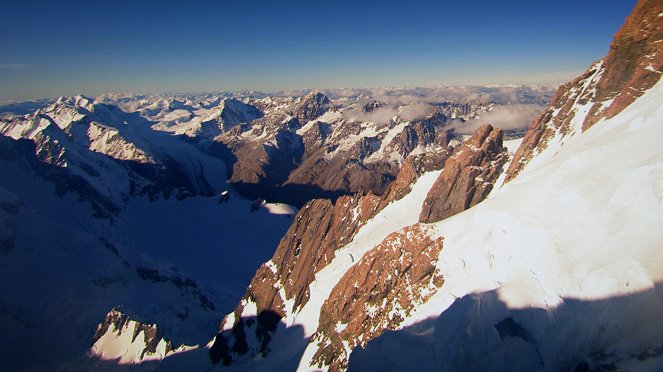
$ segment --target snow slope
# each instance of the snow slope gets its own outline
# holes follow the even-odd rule
[[[435,224],[437,234],[446,240],[437,266],[445,277],[445,283],[433,297],[402,324],[404,331],[389,333],[377,339],[350,359],[350,369],[367,370],[414,368],[493,370],[567,370],[584,363],[592,369],[602,365],[649,370],[663,369],[663,335],[660,331],[663,322],[658,315],[663,308],[663,296],[657,287],[663,279],[663,156],[659,142],[663,135],[663,80],[614,118],[598,123],[587,131],[568,137],[564,146],[546,150],[512,182],[495,191],[488,200],[467,211]]]
[[[44,109],[41,116],[28,116],[3,123],[3,130],[19,140],[2,136],[0,154],[0,321],[3,331],[0,337],[0,349],[13,351],[0,365],[2,369],[87,369],[116,365],[114,359],[133,363],[149,359],[158,359],[167,354],[162,345],[154,355],[144,354],[145,343],[133,337],[134,328],[123,328],[117,336],[107,333],[91,352],[101,359],[88,355],[96,328],[110,309],[119,306],[128,309],[133,321],[158,325],[161,335],[175,346],[204,344],[213,334],[220,315],[233,309],[258,266],[269,258],[292,220],[285,211],[295,212],[286,206],[269,205],[252,212],[252,202],[229,192],[229,199],[221,202],[220,197],[195,194],[227,189],[224,162],[200,151],[196,146],[170,134],[152,130],[144,119],[122,123],[122,118],[137,118],[114,108],[92,103],[83,97],[62,100]],[[148,154],[152,158],[166,159],[154,174],[153,195],[132,194],[129,180],[139,178],[124,162],[127,155]],[[95,217],[90,196],[112,200],[114,206],[112,219]],[[39,157],[35,151],[50,143],[60,146],[66,162],[50,162]],[[193,185],[189,192],[182,192],[182,197],[164,197],[171,182]],[[170,180],[167,167],[180,169],[183,179]],[[41,133],[52,137],[40,143]]]

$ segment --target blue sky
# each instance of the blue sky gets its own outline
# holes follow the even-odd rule
[[[633,7],[635,0],[481,1],[239,1],[57,1],[25,1],[5,0],[0,3],[0,100],[21,100],[79,94],[96,95],[106,92],[180,92],[242,90],[276,91],[285,89],[396,86],[471,85],[494,83],[560,83],[569,80],[607,52],[612,37]]]

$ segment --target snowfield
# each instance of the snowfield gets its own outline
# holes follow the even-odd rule
[[[512,182],[493,192],[488,200],[464,212],[435,224],[436,234],[445,238],[438,265],[446,280],[441,289],[402,324],[402,331],[387,333],[367,345],[366,349],[357,349],[350,359],[350,370],[370,370],[416,368],[443,370],[566,370],[585,362],[589,366],[606,365],[629,369],[635,366],[644,370],[663,370],[663,344],[662,325],[663,295],[658,288],[663,278],[663,157],[660,144],[663,133],[663,81],[659,81],[653,88],[614,118],[600,122],[585,132],[566,137],[564,146],[546,149]]]

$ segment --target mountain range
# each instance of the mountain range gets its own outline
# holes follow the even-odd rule
[[[663,335],[660,330],[662,264],[663,154],[660,150],[663,92],[663,2],[640,0],[614,39],[606,57],[592,64],[583,75],[553,91],[539,86],[450,87],[328,90],[266,94],[257,92],[154,95],[109,94],[94,98],[78,96],[3,106],[0,121],[0,201],[0,347],[10,351],[1,363],[8,370],[94,369],[183,370],[523,370],[660,370],[663,366]]]

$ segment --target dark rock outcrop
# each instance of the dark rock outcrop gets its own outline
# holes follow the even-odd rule
[[[329,107],[331,102],[327,96],[319,92],[313,92],[303,97],[290,108],[290,113],[299,120],[300,124],[306,124],[308,121],[313,120],[325,113]]]
[[[454,150],[453,155],[447,160],[443,170],[426,197],[420,217],[420,222],[430,223],[439,221],[469,208],[482,201],[491,191],[495,182],[499,176],[508,157],[506,150],[502,145],[503,135],[502,131],[489,125],[484,125],[476,131],[474,135],[462,145]]]

